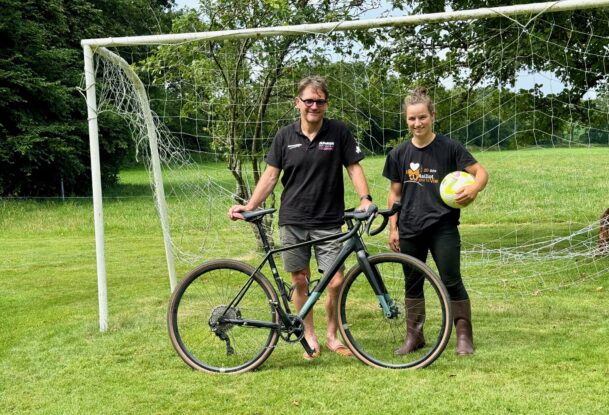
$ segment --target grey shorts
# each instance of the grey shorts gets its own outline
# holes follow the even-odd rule
[[[329,229],[305,229],[301,227],[293,225],[282,225],[280,229],[281,246],[284,247],[320,238],[337,233],[341,231],[340,227]],[[311,246],[306,246],[282,252],[285,272],[294,272],[302,270],[308,267],[311,259]],[[323,273],[326,270],[332,265],[335,259],[342,248],[342,243],[335,240],[331,240],[321,244],[313,246],[317,262],[319,272]],[[344,264],[340,269],[340,271],[344,270]]]

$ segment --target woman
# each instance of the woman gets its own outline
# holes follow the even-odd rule
[[[435,113],[434,106],[425,89],[420,87],[404,100],[403,110],[412,138],[396,147],[388,154],[383,174],[391,183],[388,199],[390,206],[399,201],[402,205],[398,220],[395,216],[391,218],[389,244],[391,249],[413,256],[425,262],[430,251],[450,296],[454,322],[457,334],[456,352],[460,355],[471,355],[474,351],[470,301],[460,273],[460,237],[458,229],[460,210],[452,208],[442,202],[439,191],[440,183],[447,174],[456,170],[463,170],[475,176],[475,182],[458,192],[457,203],[465,206],[473,201],[488,181],[488,173],[460,143],[433,131]],[[403,354],[412,352],[424,346],[423,326],[425,318],[425,300],[423,294],[423,279],[415,275],[406,275],[407,335],[403,345],[394,353]]]

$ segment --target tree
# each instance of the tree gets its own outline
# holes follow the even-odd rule
[[[511,18],[505,17],[488,18],[462,22],[448,22],[438,25],[423,26],[420,30],[410,31],[411,36],[401,39],[401,49],[410,44],[422,50],[425,59],[435,58],[437,64],[445,69],[444,75],[452,75],[472,87],[489,80],[496,85],[513,84],[516,75],[523,70],[553,72],[569,89],[569,93],[580,99],[591,89],[607,81],[608,75],[604,69],[606,40],[609,35],[609,28],[606,23],[609,13],[608,9],[593,9],[535,15],[524,15]],[[505,2],[498,0],[487,1],[475,0],[425,0],[421,1],[405,0],[414,13],[425,13],[444,12],[446,7],[454,11],[489,7],[505,6]],[[526,4],[532,1],[518,0],[510,4]],[[447,50],[446,57],[432,51]]]
[[[606,23],[609,13],[606,8],[510,17],[500,17],[399,27],[382,33],[381,47],[375,54],[379,62],[393,62],[392,69],[400,74],[405,84],[424,84],[437,98],[446,97],[446,86],[452,83],[449,103],[453,105],[461,101],[467,110],[451,116],[449,130],[460,139],[472,144],[483,145],[500,143],[505,146],[555,143],[557,137],[570,142],[579,134],[575,124],[587,125],[595,118],[588,115],[587,95],[609,83],[609,75],[604,68],[607,54],[606,47],[609,28]],[[398,7],[406,7],[414,14],[434,13],[449,10],[463,10],[506,5],[503,1],[455,0],[446,1],[432,0],[406,0]],[[566,87],[561,93],[550,95],[543,94],[539,84],[527,90],[513,91],[518,76],[526,72],[551,73]],[[506,106],[513,111],[489,111],[488,108],[506,108]],[[485,110],[480,103],[503,103],[499,106],[487,105]],[[520,0],[512,3],[523,4],[531,2]],[[593,127],[604,129],[600,124]],[[511,118],[518,113],[518,119]]]
[[[142,76],[156,81],[155,86],[171,94],[174,89],[183,103],[180,113],[188,118],[203,119],[205,137],[199,139],[208,141],[197,147],[210,147],[216,152],[222,154],[235,181],[234,199],[242,204],[251,197],[250,177],[256,185],[259,180],[264,149],[293,108],[295,85],[302,75],[312,75],[314,57],[321,52],[312,35],[300,35],[228,40],[224,39],[189,43],[176,46],[163,46],[141,63]],[[199,10],[179,17],[173,22],[173,33],[215,31],[312,23],[350,19],[369,8],[373,2],[288,0],[235,1],[231,0],[201,0]],[[346,47],[349,38],[337,36],[337,47]],[[300,68],[288,67],[288,62],[302,62]],[[267,206],[273,206],[275,201],[273,194],[267,201]],[[273,218],[266,215],[267,225]]]
[[[153,31],[162,31],[169,18],[167,13],[174,0],[140,0],[132,1],[108,0],[90,1],[40,0],[32,3],[13,0],[0,0],[0,46],[0,90],[3,98],[0,102],[0,195],[57,195],[62,184],[68,193],[87,194],[90,188],[89,153],[85,102],[77,88],[81,83],[83,62],[80,40],[86,38],[147,34]],[[102,174],[106,185],[114,182],[120,165],[128,153],[130,139],[116,118],[102,117],[100,121],[100,140],[102,163]]]
[[[263,145],[277,125],[267,122],[268,106],[275,100],[285,100],[285,96],[293,96],[293,89],[278,85],[278,81],[283,78],[287,60],[299,60],[304,63],[316,52],[310,36],[284,36],[259,39],[252,38],[230,41],[213,41],[208,43],[204,50],[197,45],[161,48],[157,55],[148,59],[144,69],[155,72],[161,69],[153,62],[172,62],[169,67],[180,68],[162,79],[200,78],[196,85],[215,85],[214,91],[192,91],[192,95],[209,101],[203,104],[188,104],[191,111],[205,106],[211,123],[208,127],[214,140],[213,147],[224,154],[236,184],[235,197],[240,202],[249,199],[251,190],[247,185],[243,163],[250,162],[255,184],[259,179]],[[178,18],[174,23],[174,32],[195,31],[213,31],[310,23],[348,19],[370,7],[366,2],[334,1],[311,2],[307,0],[234,1],[230,0],[211,1],[201,0],[198,14],[192,13]]]

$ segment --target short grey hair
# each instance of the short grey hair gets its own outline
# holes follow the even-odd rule
[[[300,96],[303,91],[308,87],[312,87],[313,89],[322,91],[324,93],[326,101],[329,97],[329,93],[328,89],[327,82],[324,77],[316,76],[309,76],[304,78],[299,82],[297,90],[297,95]]]

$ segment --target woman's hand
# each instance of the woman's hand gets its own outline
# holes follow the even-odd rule
[[[473,202],[476,198],[479,191],[475,185],[469,185],[465,186],[456,192],[455,202],[462,206],[466,206]]]
[[[400,252],[400,248],[399,233],[397,229],[392,229],[394,230],[390,230],[389,242],[388,243],[391,250],[395,252]]]

